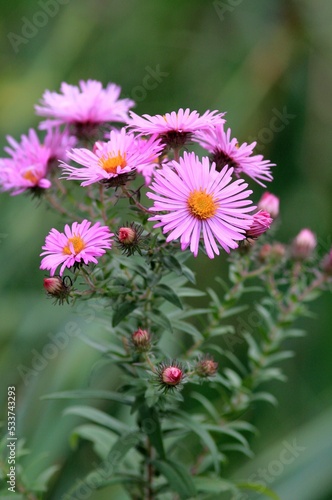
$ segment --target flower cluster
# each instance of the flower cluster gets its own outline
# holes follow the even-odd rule
[[[160,115],[139,115],[130,110],[135,102],[120,96],[121,88],[111,83],[104,88],[100,82],[87,80],[76,86],[63,83],[59,93],[46,90],[35,111],[45,119],[39,124],[40,134],[32,129],[18,141],[8,135],[4,158],[0,158],[0,189],[14,195],[25,193],[37,194],[65,219],[61,229],[51,228],[42,247],[40,269],[48,272],[43,284],[46,294],[58,304],[92,299],[97,311],[103,311],[105,329],[109,338],[101,342],[85,339],[124,373],[123,383],[119,384],[119,397],[112,391],[111,400],[130,404],[141,430],[148,438],[135,441],[135,454],[143,462],[130,473],[130,484],[135,484],[134,498],[153,498],[165,489],[177,452],[167,462],[170,436],[172,449],[183,436],[188,444],[187,434],[193,431],[202,442],[203,451],[189,468],[198,475],[201,462],[209,471],[205,482],[218,474],[217,465],[227,448],[248,451],[240,432],[251,429],[244,421],[231,427],[231,420],[245,413],[255,400],[271,400],[269,393],[256,391],[259,385],[281,375],[270,364],[289,357],[289,352],[279,352],[282,341],[298,331],[288,326],[306,310],[306,304],[317,292],[330,286],[332,278],[332,250],[317,262],[317,236],[308,228],[303,228],[288,246],[271,239],[278,224],[279,198],[268,190],[257,196],[254,190],[273,180],[271,162],[254,153],[255,143],[240,143],[226,126],[225,113],[215,110],[202,112],[183,108]],[[208,289],[209,303],[195,310],[185,298],[205,295],[190,286],[196,280],[185,259],[203,254],[212,259],[229,253],[229,289],[225,280],[219,280],[225,294]],[[175,493],[184,498],[197,498],[182,461]],[[255,308],[259,321],[243,322],[243,293],[258,292]],[[177,407],[188,397],[200,404],[195,420]],[[248,344],[248,358],[243,364],[230,349],[237,342]],[[208,394],[219,399],[217,408],[201,391],[192,391],[190,387],[212,381]],[[120,441],[128,434],[124,425],[112,416]],[[238,440],[240,444],[233,445],[213,437],[221,428],[226,437]],[[146,489],[142,476],[144,460],[149,482]],[[240,340],[236,334],[234,318],[240,323]],[[259,281],[251,286],[248,280]],[[188,407],[195,408],[193,400]]]
[[[51,175],[70,181],[78,181],[83,188],[96,185],[117,189],[123,187],[126,196],[131,195],[127,188],[140,175],[148,187],[147,198],[153,199],[153,206],[145,208],[156,228],[161,227],[167,242],[178,241],[182,250],[189,249],[197,257],[200,245],[211,259],[220,254],[220,248],[228,252],[237,248],[242,240],[258,237],[269,228],[277,210],[277,198],[267,192],[257,214],[251,197],[253,193],[242,176],[249,177],[261,185],[272,180],[272,163],[253,153],[255,143],[239,145],[237,138],[232,138],[230,129],[225,130],[225,113],[214,110],[199,114],[197,110],[184,109],[154,116],[146,115],[140,116],[131,111],[134,101],[120,98],[120,87],[110,83],[105,89],[99,81],[79,81],[79,87],[63,83],[59,93],[46,90],[35,112],[46,119],[40,123],[40,129],[48,131],[42,143],[33,129],[18,142],[8,136],[9,147],[4,149],[10,157],[0,159],[0,189],[17,194],[27,191],[38,192],[51,189]],[[88,260],[86,244],[71,245],[70,255],[62,249],[68,248],[55,228],[48,237],[44,250],[53,254],[43,258],[41,269],[50,269],[53,275],[57,266],[62,264],[61,270],[81,260],[86,263],[100,255],[98,250],[90,249]],[[120,233],[116,240],[128,256],[140,250],[137,237],[130,243]],[[200,158],[194,153],[180,151],[193,142],[197,142],[207,151],[207,155]],[[113,127],[105,136],[105,128]],[[58,165],[51,168],[56,157]],[[126,126],[117,128],[116,123]]]

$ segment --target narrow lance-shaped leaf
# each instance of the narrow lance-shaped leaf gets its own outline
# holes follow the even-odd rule
[[[179,494],[181,500],[189,499],[196,495],[196,490],[194,484],[191,479],[188,473],[185,474],[183,466],[180,471],[179,464],[172,461],[160,460],[154,460],[152,463],[155,468],[167,479],[171,489]]]

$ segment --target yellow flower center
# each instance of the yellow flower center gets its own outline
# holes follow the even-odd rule
[[[117,173],[117,169],[119,166],[122,170],[127,164],[126,160],[126,156],[125,154],[122,156],[119,151],[117,155],[110,153],[106,156],[103,155],[99,160],[99,165],[108,173],[116,174]]]
[[[63,249],[63,253],[67,255],[72,255],[72,252],[70,248],[70,243],[72,244],[74,251],[76,255],[84,249],[86,245],[81,237],[76,235],[71,238],[68,239],[68,243]]]
[[[32,170],[28,170],[21,176],[25,179],[29,181],[34,184],[37,184],[39,180],[39,177],[35,174],[33,170],[31,169]]]
[[[202,189],[192,191],[189,196],[187,202],[189,210],[193,216],[197,218],[202,220],[210,218],[215,215],[218,205],[211,194],[206,193],[206,191]]]

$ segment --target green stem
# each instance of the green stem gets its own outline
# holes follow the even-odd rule
[[[132,200],[133,200],[134,204],[142,211],[150,215],[156,215],[159,213],[150,210],[142,205],[134,196],[132,196],[124,186],[122,186],[122,190],[126,197],[127,197]]]

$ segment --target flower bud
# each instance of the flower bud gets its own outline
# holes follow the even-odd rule
[[[322,261],[322,263],[321,265],[323,270],[325,274],[330,275],[332,275],[332,248],[329,253],[325,255]]]
[[[71,280],[67,275],[63,278],[59,276],[52,276],[54,277],[44,278],[44,282],[43,285],[47,295],[54,298],[55,302],[59,302],[61,305],[64,301],[68,302],[68,300],[72,284]]]
[[[148,351],[150,349],[151,345],[151,337],[149,333],[149,332],[140,328],[139,329],[135,331],[132,335],[132,342],[136,349],[140,352]]]
[[[291,249],[291,253],[294,259],[300,260],[304,260],[309,258],[312,254],[315,248],[317,243],[315,235],[310,229],[305,228],[301,230],[294,240]]]
[[[126,245],[131,244],[134,242],[136,236],[136,232],[130,227],[120,227],[118,231],[118,238],[119,242]]]
[[[165,368],[162,373],[162,379],[163,383],[169,385],[174,386],[178,385],[181,381],[183,376],[182,370],[179,368],[175,366],[170,366],[166,368]]]
[[[268,192],[264,192],[262,196],[258,203],[258,209],[265,211],[267,211],[274,220],[279,214],[279,198],[273,194]]]
[[[270,215],[270,213],[264,210],[260,210],[260,211],[254,214],[253,216],[253,220],[252,224],[248,230],[246,232],[246,237],[249,238],[256,238],[267,231],[270,227],[270,226],[273,221],[273,220]]]
[[[273,244],[264,244],[261,248],[259,254],[259,259],[263,262],[270,260],[278,261],[280,260],[285,256],[286,252],[285,246],[280,243],[277,242]]]
[[[169,364],[161,363],[158,368],[158,380],[160,384],[161,388],[164,392],[175,389],[176,387],[180,385],[183,380],[184,376],[184,372],[182,367],[177,361],[173,361]]]
[[[214,359],[210,356],[206,356],[204,357],[198,361],[195,369],[196,373],[201,377],[207,377],[212,376],[216,374],[218,369],[218,363],[214,361]]]
[[[120,227],[117,232],[115,239],[117,246],[122,250],[123,254],[130,256],[137,252],[141,255],[141,248],[144,248],[146,246],[143,240],[142,234],[144,229],[139,224],[131,223],[126,226]]]

